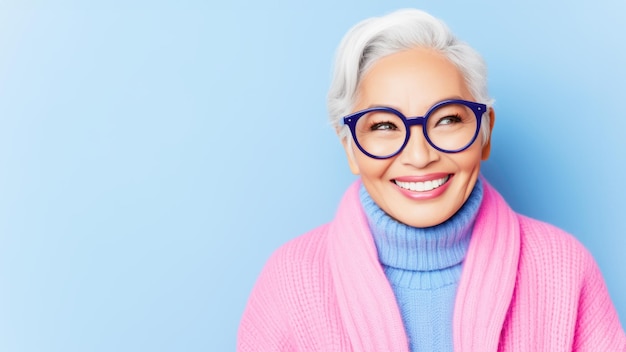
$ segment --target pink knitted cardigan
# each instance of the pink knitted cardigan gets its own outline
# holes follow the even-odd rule
[[[589,252],[574,238],[555,227],[514,213],[498,193],[484,180],[484,194],[463,268],[456,299],[453,320],[454,351],[626,351],[626,338],[598,267]],[[375,246],[359,201],[357,180],[346,192],[333,221],[287,243],[270,258],[251,294],[240,325],[237,344],[237,351],[408,351],[407,338],[393,292],[379,263]]]

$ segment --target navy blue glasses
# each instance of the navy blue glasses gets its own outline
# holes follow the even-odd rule
[[[389,107],[372,107],[343,117],[344,124],[349,126],[353,138],[358,148],[365,154],[372,158],[379,159],[387,159],[399,154],[406,146],[410,137],[410,127],[416,125],[422,125],[423,134],[430,145],[437,150],[448,153],[456,153],[464,150],[473,144],[477,137],[481,126],[481,117],[487,110],[487,105],[469,101],[452,99],[439,102],[432,106],[423,117],[406,117],[396,109]]]

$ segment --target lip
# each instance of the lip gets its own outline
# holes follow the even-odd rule
[[[455,174],[439,173],[420,176],[404,176],[393,179],[402,182],[423,182],[430,181],[443,178],[444,177],[449,176],[448,180],[444,184],[437,188],[433,189],[429,191],[412,191],[401,187],[396,184],[392,179],[392,183],[401,194],[406,197],[412,200],[427,200],[436,198],[440,196],[447,189],[451,182],[450,182]]]

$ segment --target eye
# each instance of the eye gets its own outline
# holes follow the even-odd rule
[[[375,122],[371,124],[370,129],[370,130],[374,131],[379,130],[397,130],[398,128],[395,123],[388,121],[384,122]]]
[[[457,115],[452,115],[446,116],[441,118],[437,121],[436,126],[447,125],[451,125],[455,124],[460,123],[464,120],[462,118],[460,115],[456,114]]]
[[[362,133],[366,133],[374,135],[385,136],[399,132],[404,131],[404,125],[402,119],[398,116],[392,113],[385,111],[374,111],[364,115],[358,120],[356,128]]]

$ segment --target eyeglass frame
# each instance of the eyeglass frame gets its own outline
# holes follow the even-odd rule
[[[439,102],[430,107],[424,116],[407,117],[399,111],[391,107],[383,106],[378,106],[369,108],[347,115],[343,119],[343,124],[348,126],[351,132],[354,141],[361,152],[374,159],[387,159],[395,156],[402,152],[408,143],[411,134],[410,127],[421,124],[423,134],[430,146],[439,151],[446,153],[458,153],[470,147],[475,141],[480,131],[482,119],[482,115],[487,112],[487,108],[486,104],[479,103],[460,99],[448,99]],[[445,150],[435,145],[430,139],[427,133],[427,121],[431,114],[437,109],[444,105],[450,104],[461,104],[471,109],[474,113],[477,120],[476,130],[470,142],[462,148],[454,150]],[[356,125],[359,119],[366,114],[374,111],[393,113],[401,119],[406,129],[405,140],[399,149],[394,153],[384,156],[377,156],[369,153],[361,146],[356,135]]]

